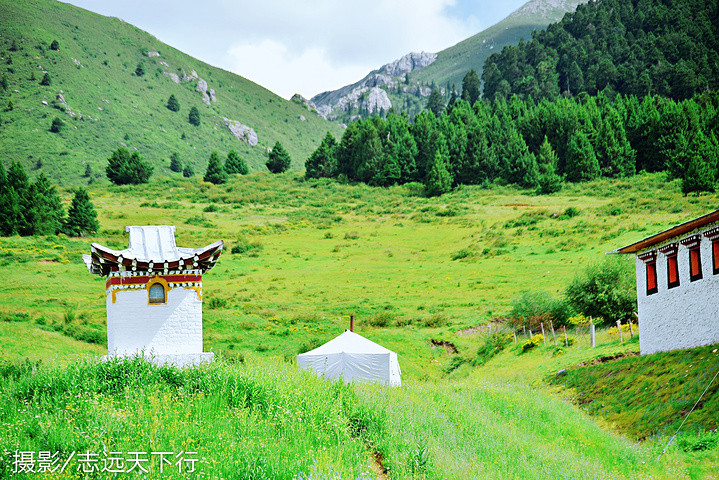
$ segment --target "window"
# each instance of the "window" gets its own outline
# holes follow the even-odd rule
[[[155,283],[150,286],[149,291],[149,304],[162,304],[166,303],[166,294],[165,287],[160,283]]]
[[[668,284],[668,288],[673,288],[679,286],[680,284],[678,267],[677,254],[667,255],[667,268]]]
[[[645,263],[646,283],[646,295],[651,295],[658,292],[656,261],[656,251],[650,251],[638,255],[638,258]]]
[[[701,254],[699,248],[693,248],[689,250],[690,277],[691,282],[702,279]]]
[[[657,286],[657,282],[656,261],[652,261],[646,264],[646,281],[647,295],[656,294],[658,290]]]

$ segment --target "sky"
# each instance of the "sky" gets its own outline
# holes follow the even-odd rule
[[[294,0],[204,0],[62,0],[73,5],[107,16],[117,17],[148,32],[166,44],[207,63],[242,76],[287,99],[297,92],[306,98],[356,82],[372,71],[411,52],[439,52],[495,24],[524,4],[528,0]]]

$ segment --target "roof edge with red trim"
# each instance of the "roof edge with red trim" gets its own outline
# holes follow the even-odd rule
[[[674,226],[668,229],[643,239],[639,241],[615,250],[614,253],[625,254],[633,254],[669,239],[686,234],[696,229],[719,220],[719,209],[702,216]]]

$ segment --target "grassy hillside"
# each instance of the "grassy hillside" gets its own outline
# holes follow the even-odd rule
[[[5,161],[18,160],[29,170],[41,167],[55,183],[66,184],[88,182],[82,177],[89,163],[97,181],[104,181],[104,166],[112,151],[123,145],[136,150],[155,166],[156,174],[169,173],[169,156],[174,151],[198,173],[203,173],[211,150],[217,150],[224,159],[230,149],[237,150],[253,170],[265,170],[266,149],[279,140],[292,157],[294,168],[300,168],[328,129],[338,136],[342,133],[339,127],[239,76],[205,64],[162,43],[152,36],[118,19],[104,17],[60,2],[48,0],[0,0],[0,77],[7,76],[8,88],[0,91],[0,155]],[[232,135],[224,118],[236,121],[253,129],[257,136],[257,145],[251,146]],[[215,92],[216,100],[205,105],[202,93],[197,91],[200,78]],[[200,111],[201,125],[196,127],[188,123],[188,113],[193,106]],[[55,116],[67,124],[61,133],[51,133],[49,129]],[[171,94],[178,99],[181,109],[176,113],[165,108]],[[49,73],[50,85],[41,85],[45,72]],[[135,71],[142,62],[145,74],[138,77]],[[59,50],[50,49],[53,41],[58,41]],[[177,75],[177,84],[169,74]],[[11,101],[13,109],[6,108]]]
[[[587,263],[602,260],[603,253],[715,208],[719,193],[687,198],[662,174],[645,174],[622,180],[605,180],[569,186],[559,194],[539,197],[512,187],[466,187],[438,198],[416,197],[413,185],[386,189],[302,179],[296,172],[277,175],[254,173],[220,187],[188,179],[155,178],[147,185],[118,187],[99,184],[89,186],[103,229],[93,238],[0,238],[0,265],[4,279],[0,294],[0,356],[0,391],[0,422],[12,426],[0,449],[71,452],[107,448],[201,452],[200,471],[230,477],[283,478],[382,478],[382,469],[389,478],[711,478],[719,461],[716,449],[694,451],[697,428],[714,428],[713,400],[695,412],[689,428],[658,462],[657,456],[704,384],[714,358],[711,347],[688,355],[637,357],[637,337],[620,345],[616,332],[600,330],[597,349],[590,349],[585,331],[569,330],[574,345],[562,347],[562,334],[526,353],[506,330],[504,350],[480,363],[477,351],[487,343],[489,327],[496,334],[513,298],[523,290],[543,288],[557,294]],[[136,363],[98,364],[92,360],[105,352],[105,280],[89,274],[79,258],[94,241],[119,249],[128,245],[123,226],[137,224],[176,224],[178,245],[198,247],[223,238],[227,246],[216,267],[204,276],[204,346],[226,360],[207,368],[182,372],[152,369]],[[357,315],[357,332],[398,352],[404,387],[344,386],[322,382],[290,365],[295,355],[329,340],[347,328],[349,314]],[[645,424],[653,433],[638,445],[630,424]],[[646,395],[643,387],[661,386],[662,396]],[[576,400],[591,418],[563,399]],[[562,214],[571,206],[580,212],[571,218]],[[568,372],[547,386],[561,368]],[[637,420],[639,408],[648,416]]]

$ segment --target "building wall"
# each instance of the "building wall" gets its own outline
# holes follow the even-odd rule
[[[148,304],[148,290],[143,288],[109,291],[106,299],[107,313],[108,353],[125,355],[143,351],[160,355],[173,354],[194,354],[202,352],[202,302],[198,288],[175,287],[167,291],[167,304]],[[116,300],[113,304],[113,294]]]
[[[656,262],[658,292],[647,296],[646,283],[646,263],[640,259],[636,259],[638,309],[639,319],[640,347],[642,354],[649,354],[661,351],[690,348],[719,342],[719,301],[715,298],[719,292],[719,275],[713,275],[712,241],[702,235],[700,247],[703,278],[690,282],[689,249],[679,242],[677,257],[680,282],[679,286],[668,289],[667,256],[657,250],[663,246],[680,241],[693,235],[700,234],[718,224],[711,224],[684,235],[660,243],[638,253],[657,251]]]

